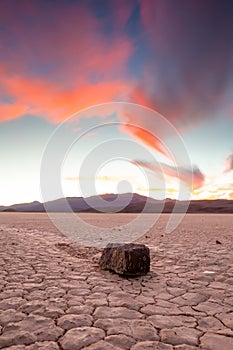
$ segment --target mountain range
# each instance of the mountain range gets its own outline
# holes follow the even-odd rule
[[[16,204],[9,206],[0,206],[0,212],[43,212],[47,211],[52,212],[68,212],[67,201],[72,211],[77,212],[107,212],[138,213],[143,211],[150,213],[156,213],[160,212],[167,213],[172,213],[175,203],[177,202],[176,212],[182,212],[186,211],[187,202],[183,201],[178,201],[171,199],[158,200],[150,198],[134,193],[126,193],[118,195],[112,194],[107,194],[99,196],[94,196],[86,198],[80,197],[72,197],[62,198],[44,203],[36,201],[29,203]],[[233,213],[233,200],[221,199],[215,200],[192,200],[189,204],[187,212],[192,213]]]

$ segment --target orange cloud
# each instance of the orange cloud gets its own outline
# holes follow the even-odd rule
[[[25,114],[27,110],[27,106],[23,104],[16,103],[14,104],[0,105],[0,121],[6,121],[12,119],[14,119]]]
[[[44,81],[37,79],[32,79],[20,77],[14,77],[7,80],[5,86],[10,96],[14,97],[17,101],[8,112],[7,119],[21,116],[25,113],[25,109],[21,108],[13,108],[15,106],[27,106],[27,112],[36,115],[42,115],[51,121],[55,122],[59,122],[65,119],[74,113],[82,109],[96,104],[108,102],[116,99],[120,99],[126,87],[124,82],[118,81],[105,81],[94,84],[87,83],[73,89],[65,89],[57,84]],[[3,110],[1,114],[1,120],[7,120]]]
[[[141,127],[135,126],[125,123],[120,126],[121,131],[124,131],[128,133],[145,144],[155,149],[159,152],[168,157],[169,157],[169,155],[162,143],[162,141],[157,137],[147,130]]]
[[[103,32],[104,23],[98,19],[85,3],[60,2],[55,6],[49,2],[22,2],[14,1],[14,9],[12,13],[12,4],[0,4],[0,19],[4,32],[0,32],[0,48],[1,52],[0,63],[0,90],[2,101],[0,101],[0,121],[4,121],[22,116],[25,112],[44,117],[53,122],[58,122],[66,119],[69,115],[82,109],[100,103],[125,99],[131,84],[126,78],[128,61],[134,50],[133,44],[126,34],[116,26],[110,36]],[[126,6],[122,1],[120,10],[114,12],[113,22],[121,21],[125,24],[133,9],[133,2],[130,1]],[[11,106],[5,103],[4,101],[11,101]],[[31,18],[33,18],[33,26],[31,26]],[[123,20],[119,18],[123,15]]]
[[[78,111],[96,104],[105,103],[111,101],[124,99],[130,87],[129,83],[122,80],[110,79],[92,83],[87,80],[80,85],[78,81],[76,87],[67,87],[50,80],[34,77],[29,77],[10,72],[10,67],[2,64],[0,68],[1,79],[0,90],[5,97],[14,101],[10,104],[0,104],[0,121],[5,121],[23,116],[26,112],[33,115],[39,115],[44,117],[53,122],[58,122],[62,121]]]

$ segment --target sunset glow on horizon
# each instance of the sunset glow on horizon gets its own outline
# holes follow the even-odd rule
[[[60,175],[64,196],[90,196],[96,194],[133,192],[158,199],[179,198],[179,182],[191,193],[192,199],[233,199],[233,110],[232,106],[233,86],[233,31],[232,4],[228,1],[186,1],[174,2],[167,0],[42,0],[0,1],[0,168],[0,206],[37,200],[41,201],[40,179],[41,165],[46,146],[61,123],[65,123],[60,140],[61,145],[82,135],[66,152]],[[118,158],[98,164],[94,173],[94,160],[104,153],[117,154],[115,148],[121,154]],[[183,142],[190,164],[184,161],[177,138]],[[60,153],[59,143],[54,153],[54,160]],[[68,118],[76,114],[75,122]],[[91,188],[94,182],[96,191]],[[108,103],[118,102],[115,106]],[[90,158],[88,167],[85,163]]]

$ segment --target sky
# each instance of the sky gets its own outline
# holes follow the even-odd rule
[[[106,193],[135,192],[160,199],[166,197],[184,199],[191,194],[192,199],[233,199],[233,41],[233,4],[226,0],[126,0],[1,0],[0,7],[0,205],[54,199],[60,196],[87,196]]]

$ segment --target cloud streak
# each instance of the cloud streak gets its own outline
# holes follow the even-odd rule
[[[146,145],[154,149],[160,153],[167,157],[171,157],[170,156],[165,147],[163,144],[162,140],[156,135],[148,130],[148,128],[146,129],[142,127],[139,126],[143,124],[140,120],[140,124],[138,126],[134,125],[133,126],[134,118],[131,118],[132,122],[131,124],[129,123],[125,123],[120,125],[120,130],[129,134],[135,138],[141,141]],[[122,118],[124,122],[124,118],[125,119],[129,120],[129,115],[124,113]],[[146,119],[146,116],[143,117]]]
[[[136,161],[132,161],[132,163],[138,166],[140,166],[150,170],[158,174],[158,175],[163,174],[168,176],[171,177],[179,179],[184,182],[191,186],[193,190],[201,188],[204,185],[205,181],[205,177],[198,167],[193,167],[193,169],[189,169],[184,167],[177,167],[169,165],[162,163],[154,164],[138,160],[134,160]]]

